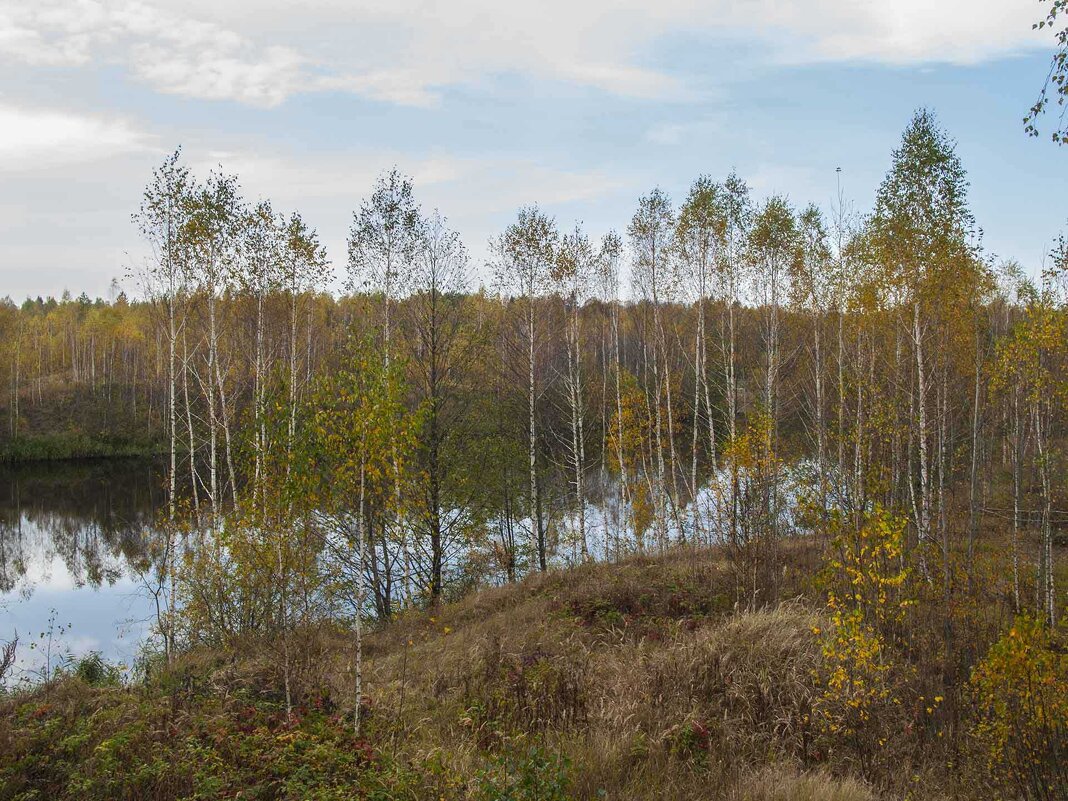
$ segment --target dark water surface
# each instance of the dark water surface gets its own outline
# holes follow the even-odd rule
[[[165,503],[164,466],[160,461],[119,459],[0,465],[0,643],[19,635],[17,672],[27,679],[43,669],[48,649],[48,630],[52,628],[51,665],[68,655],[76,657],[97,650],[110,660],[131,665],[153,619],[154,607],[141,576],[151,576],[144,545],[153,532],[153,524]]]

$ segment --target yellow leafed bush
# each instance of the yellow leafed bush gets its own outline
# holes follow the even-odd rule
[[[1039,801],[1061,801],[1068,798],[1068,654],[1063,639],[1037,619],[1021,616],[972,672],[972,685],[980,708],[975,733],[983,747],[993,775],[1000,778],[1024,798]]]

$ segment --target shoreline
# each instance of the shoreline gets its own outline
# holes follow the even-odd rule
[[[167,453],[167,445],[157,442],[132,439],[102,438],[77,434],[61,434],[57,435],[34,435],[4,442],[0,446],[0,464],[13,465],[43,462],[106,459],[115,458],[154,458]]]

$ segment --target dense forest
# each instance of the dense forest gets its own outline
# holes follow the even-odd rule
[[[751,643],[792,625],[815,646],[812,665],[781,681],[816,682],[804,708],[780,708],[782,683],[757,693],[791,758],[913,797],[983,796],[999,787],[1011,797],[1064,799],[1068,682],[1064,645],[1065,403],[1068,398],[1068,242],[1053,242],[1044,264],[993,260],[968,205],[968,178],[951,139],[931,112],[919,110],[906,128],[870,211],[855,209],[841,194],[829,209],[753,194],[742,176],[698,177],[683,199],[650,190],[621,229],[598,239],[529,205],[490,243],[491,263],[475,266],[444,214],[420,207],[411,180],[396,170],[383,175],[353,213],[342,296],[315,229],[299,215],[243,198],[236,175],[192,175],[177,151],[154,172],[133,221],[153,256],[135,271],[135,297],[38,299],[0,305],[1,450],[7,459],[151,452],[167,458],[165,537],[150,544],[161,672],[195,650],[269,641],[286,720],[309,704],[309,637],[345,635],[347,725],[373,741],[380,720],[369,699],[395,692],[397,676],[364,675],[365,637],[400,637],[385,625],[416,627],[474,590],[524,581],[542,590],[565,567],[578,587],[598,576],[596,563],[661,564],[665,584],[632,591],[653,606],[696,591],[695,609],[662,613],[678,621],[730,611],[758,629],[734,634]],[[525,729],[572,730],[567,686],[558,683]],[[606,631],[642,613],[644,600],[618,610],[571,598],[571,612]],[[671,759],[710,749],[708,719],[686,718],[672,735]],[[688,558],[720,577],[691,592]],[[909,790],[914,772],[930,784]]]

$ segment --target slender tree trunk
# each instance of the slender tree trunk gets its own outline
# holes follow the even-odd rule
[[[580,326],[578,305],[573,295],[572,300],[573,309],[569,315],[568,336],[568,392],[571,417],[571,452],[578,519],[578,537],[583,561],[589,560],[589,552],[586,527],[584,480],[585,450],[583,424],[583,405],[581,379]]]
[[[360,735],[363,698],[363,669],[362,618],[365,593],[366,537],[364,532],[366,479],[365,460],[361,456],[357,527],[358,566],[357,573],[357,592],[355,622],[356,651],[354,728],[356,734]]]
[[[19,408],[19,391],[21,380],[20,374],[21,356],[21,336],[16,336],[16,342],[14,364],[12,399],[13,416],[12,419],[12,430],[13,438],[18,438],[18,431],[20,411]]]
[[[822,316],[817,311],[814,315],[813,328],[814,385],[815,397],[815,422],[817,446],[817,465],[821,510],[824,515],[827,511],[826,427],[824,413],[825,406],[823,380],[823,355],[821,345],[821,328]]]
[[[662,404],[662,378],[660,374],[659,348],[654,343],[652,364],[654,384],[652,400],[654,415],[654,428],[655,454],[657,474],[656,500],[657,516],[658,546],[663,552],[667,545],[667,487],[664,448]],[[654,318],[656,315],[657,302],[654,298]],[[648,363],[648,354],[645,359]]]
[[[428,457],[428,503],[431,555],[431,598],[436,602],[440,599],[443,589],[443,545],[441,513],[441,465],[440,458],[441,436],[439,428],[439,415],[441,403],[441,372],[439,368],[440,352],[438,303],[440,299],[436,279],[432,279],[430,290],[430,307],[428,339],[428,417],[427,421]]]
[[[695,376],[692,435],[691,444],[691,470],[690,481],[692,538],[695,543],[699,541],[700,518],[698,510],[698,452],[700,423],[701,391],[704,384],[703,375],[703,327],[704,321],[703,302],[700,297],[696,303],[697,319],[697,332],[695,336],[694,357],[694,370]]]
[[[616,420],[616,457],[620,471],[618,500],[624,533],[632,524],[632,515],[630,511],[629,480],[623,442],[623,427],[624,423],[622,403],[621,380],[621,363],[619,321],[619,305],[617,300],[613,298],[611,313],[613,352],[613,364]],[[617,530],[616,555],[619,558],[619,535]]]
[[[253,372],[254,449],[253,508],[257,507],[260,501],[264,451],[265,445],[265,428],[262,377],[263,347],[263,293],[257,287],[256,296],[255,344]]]
[[[717,474],[718,464],[718,456],[717,439],[715,425],[715,412],[712,402],[709,377],[707,331],[707,325],[705,321],[705,314],[702,309],[701,316],[701,361],[702,387],[707,418],[709,452],[708,450],[709,469],[714,478]],[[712,545],[710,531],[706,529],[705,533],[709,545]]]
[[[608,468],[609,450],[609,427],[610,423],[609,400],[609,367],[607,326],[605,318],[601,314],[600,321],[600,352],[601,388],[600,421],[601,425],[600,472],[600,499],[606,511],[604,518],[604,558],[607,560],[611,558],[612,549],[609,542],[611,537],[607,515],[607,489],[609,485],[609,472]],[[606,304],[611,302],[605,297]]]
[[[854,527],[856,531],[860,530],[863,505],[862,497],[864,480],[863,469],[863,457],[865,434],[865,377],[863,369],[864,350],[863,345],[863,330],[859,325],[856,333],[855,356],[856,371],[855,411],[853,439],[854,447],[851,485],[850,488],[851,502],[854,518]],[[868,391],[872,391],[871,382],[868,382]]]
[[[279,585],[279,603],[280,621],[283,646],[283,669],[287,719],[292,720],[291,667],[289,626],[288,613],[288,576],[283,555],[282,539],[283,535],[282,527],[278,527],[274,538],[275,542],[277,574]]]
[[[1056,624],[1051,520],[1052,498],[1048,443],[1049,429],[1046,407],[1050,404],[1050,399],[1037,399],[1035,403],[1034,420],[1036,452],[1042,497],[1041,522],[1041,552],[1040,567],[1037,585],[1037,607],[1050,628]]]
[[[218,421],[215,400],[215,387],[214,383],[215,361],[217,357],[217,347],[215,329],[215,310],[214,289],[210,289],[208,298],[209,318],[209,335],[207,368],[209,377],[205,383],[207,404],[209,411],[209,483],[212,514],[212,529],[217,531],[219,512],[218,471],[217,466],[218,444]]]
[[[411,559],[409,549],[408,527],[403,512],[399,455],[395,436],[391,434],[390,443],[394,490],[394,516],[400,534],[403,566],[403,595],[402,606],[407,606],[412,601],[411,582]],[[392,361],[392,288],[391,277],[394,269],[390,264],[385,271],[387,277],[384,294],[385,311],[384,316],[384,363],[388,373],[391,369]]]
[[[1020,389],[1018,384],[1014,384],[1011,397],[1011,461],[1013,506],[1012,529],[1012,559],[1013,577],[1014,611],[1018,614],[1021,608],[1020,585],[1019,536],[1021,481],[1021,465],[1022,459],[1021,446]]]
[[[967,565],[968,587],[970,593],[974,591],[974,574],[973,576],[975,542],[978,534],[979,520],[979,508],[978,473],[980,442],[981,397],[981,366],[982,358],[978,326],[976,326],[976,337],[975,368],[972,403],[971,450],[969,493],[969,521],[967,551]]]
[[[737,437],[737,389],[735,356],[736,346],[735,313],[734,307],[735,295],[732,278],[731,293],[727,300],[727,344],[725,364],[728,410],[728,432],[731,443],[735,442]],[[729,538],[732,543],[737,543],[740,535],[739,520],[740,491],[738,473],[737,469],[732,469],[730,480]]]
[[[176,480],[176,374],[176,341],[175,298],[171,288],[167,303],[168,307],[168,415],[169,441],[167,559],[166,574],[170,584],[168,596],[169,612],[167,622],[167,630],[163,632],[166,657],[169,665],[174,661],[175,587],[176,579],[175,556]]]
[[[923,341],[920,318],[920,303],[916,301],[913,308],[913,335],[917,374],[917,395],[916,402],[917,420],[916,433],[919,457],[920,502],[919,515],[917,521],[918,537],[922,549],[930,540],[931,502],[932,489],[929,473],[929,463],[927,433],[927,388]]]
[[[217,357],[215,363],[215,378],[217,382],[219,395],[219,405],[220,409],[224,443],[224,452],[230,483],[231,493],[234,511],[238,510],[238,487],[232,454],[231,430],[228,403],[222,373]]]
[[[837,349],[838,407],[837,411],[838,423],[837,429],[838,461],[838,484],[844,482],[846,473],[845,468],[845,415],[846,407],[844,369],[845,348],[844,327],[844,310],[839,307],[837,318]]]
[[[183,395],[189,446],[188,459],[191,493],[195,520],[199,526],[200,520],[199,495],[198,485],[199,481],[196,464],[196,446],[193,421],[192,408],[190,398],[188,381],[189,367],[189,356],[186,330],[183,325],[182,334],[183,347],[182,374]]]
[[[541,525],[540,506],[538,494],[536,455],[537,450],[536,429],[535,343],[535,317],[534,298],[532,293],[528,300],[528,323],[527,327],[528,351],[528,398],[529,428],[528,451],[530,491],[529,508],[539,568],[543,573],[547,568],[545,534]]]
[[[289,349],[289,384],[288,388],[289,408],[289,416],[287,434],[287,473],[291,461],[296,429],[297,367],[297,288],[294,284],[290,289]]]
[[[173,524],[176,512],[176,476],[177,472],[176,431],[176,328],[175,298],[171,289],[171,295],[168,299],[168,407],[169,451],[168,500],[168,521]]]
[[[672,372],[668,359],[666,337],[662,330],[660,334],[661,346],[661,355],[663,366],[663,379],[665,391],[665,399],[667,423],[667,432],[669,463],[669,470],[672,490],[668,499],[669,505],[679,531],[680,542],[685,540],[685,532],[678,517],[678,506],[679,502],[678,479],[679,472],[677,451],[675,443],[674,408],[672,389]]]

